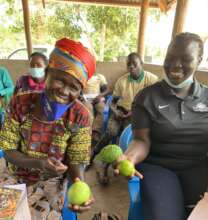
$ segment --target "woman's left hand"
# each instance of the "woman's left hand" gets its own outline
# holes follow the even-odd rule
[[[94,203],[94,199],[92,196],[89,201],[88,200],[85,204],[78,206],[80,205],[75,205],[69,204],[69,208],[73,211],[78,213],[82,213],[87,211],[91,209],[91,205]]]

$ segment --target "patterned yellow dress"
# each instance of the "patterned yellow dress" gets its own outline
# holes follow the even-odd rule
[[[66,164],[88,164],[90,156],[91,135],[90,122],[90,117],[89,112],[83,104],[77,100],[60,119],[53,121],[41,121],[33,115],[35,107],[41,93],[35,92],[15,95],[10,104],[3,128],[0,132],[0,145],[2,150],[18,150],[28,156],[35,158],[43,158],[54,157]],[[39,219],[48,219],[45,217],[54,214],[54,209],[58,217],[53,219],[59,219],[60,210],[62,206],[64,191],[63,176],[51,179],[50,179],[40,170],[36,169],[22,168],[9,164],[8,169],[0,178],[0,185],[5,184],[8,178],[14,177],[14,182],[23,182],[28,184],[28,197],[31,210],[33,213],[37,211],[43,210],[42,215],[45,216],[40,218],[40,213],[38,213]]]

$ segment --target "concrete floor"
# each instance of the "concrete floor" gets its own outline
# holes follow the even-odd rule
[[[114,177],[112,173],[112,170],[110,170],[110,182],[108,186],[102,186],[97,182],[96,177],[95,170],[93,167],[88,171],[86,173],[86,181],[90,186],[92,190],[94,198],[95,198],[95,202],[93,205],[91,210],[85,213],[80,214],[78,218],[78,220],[91,220],[93,216],[95,213],[99,213],[101,211],[105,211],[109,213],[116,213],[120,215],[122,220],[127,220],[129,203],[128,188],[128,183],[126,178],[120,176],[118,177]]]
[[[128,180],[123,177],[119,176],[120,177],[114,177],[110,168],[109,172],[110,176],[110,181],[109,185],[104,187],[99,184],[96,179],[96,175],[95,170],[93,167],[88,171],[86,173],[86,181],[90,186],[93,193],[93,195],[95,199],[95,203],[92,205],[92,209],[84,213],[78,215],[78,220],[91,220],[93,216],[95,213],[99,213],[101,211],[105,211],[109,213],[116,213],[120,215],[121,216],[121,220],[126,220],[128,219],[129,195],[128,197],[127,181]],[[2,172],[2,168],[5,166],[4,161],[3,159],[0,159],[0,173]]]

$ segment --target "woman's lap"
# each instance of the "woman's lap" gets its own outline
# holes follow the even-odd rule
[[[205,192],[208,182],[208,167],[206,162],[198,166],[181,171],[175,171],[175,172],[160,166],[144,163],[139,165],[139,171],[141,171],[145,178],[141,182],[141,193],[143,210],[144,218],[146,220],[173,220],[184,220],[187,213],[186,211],[191,211],[186,209],[187,205],[194,205],[199,200],[201,195]]]
[[[200,200],[201,196],[203,196],[205,191],[207,190],[208,184],[208,161],[203,161],[199,166],[195,166],[189,169],[177,172],[179,179],[181,183],[184,196],[185,204],[190,205],[194,205]]]
[[[176,175],[172,172],[159,166],[155,166],[150,164],[140,164],[140,170],[144,176],[144,178],[141,182],[141,190],[142,204],[144,219],[147,220],[176,220],[185,220],[184,215],[185,211],[184,206],[183,196],[180,184],[178,179]]]

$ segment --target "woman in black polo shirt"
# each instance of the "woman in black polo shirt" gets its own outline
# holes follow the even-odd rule
[[[132,109],[132,123],[134,139],[130,144],[128,150],[124,153],[123,157],[128,159],[138,166],[139,171],[143,174],[144,178],[141,182],[142,201],[144,220],[185,220],[193,207],[204,193],[208,184],[208,161],[207,157],[208,147],[208,88],[202,85],[194,79],[194,74],[202,59],[203,53],[203,43],[201,39],[198,35],[190,33],[181,33],[174,38],[169,45],[164,63],[165,79],[145,89],[137,95],[134,101]]]

